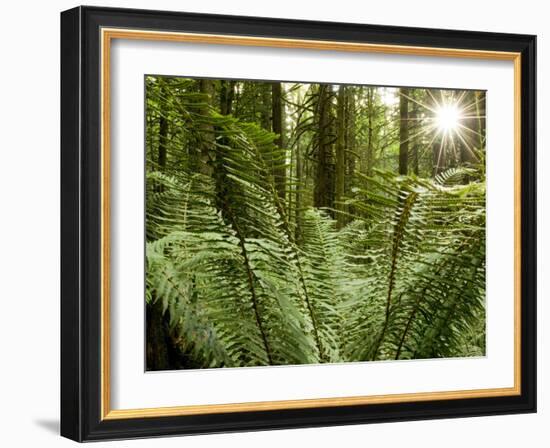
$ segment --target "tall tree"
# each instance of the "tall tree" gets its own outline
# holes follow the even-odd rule
[[[446,149],[444,145],[445,141],[445,136],[443,132],[436,130],[436,134],[432,141],[432,178],[442,173],[447,167],[447,154]],[[427,101],[431,109],[437,108],[437,104],[433,95],[431,93]],[[444,101],[443,92],[440,90],[440,101],[443,105]]]
[[[232,113],[232,106],[234,97],[236,81],[220,80],[220,111],[222,115],[228,115]]]
[[[300,221],[302,210],[302,191],[305,185],[305,181],[303,173],[303,166],[301,150],[300,144],[301,142],[299,136],[295,144],[296,166],[296,181],[295,204],[295,240],[300,241],[301,236]]]
[[[464,165],[471,166],[479,160],[475,152],[482,148],[483,137],[481,133],[481,127],[479,122],[480,108],[477,95],[478,92],[473,91],[463,92],[464,98],[463,103],[465,104],[463,113],[465,116],[462,120],[460,131],[465,130],[460,134],[464,134],[458,143],[460,150],[460,162]]]
[[[355,151],[355,130],[356,126],[355,105],[356,88],[349,86],[346,88],[345,109],[345,140],[344,145],[346,149],[344,156],[346,168],[344,194],[347,198],[351,192],[355,175],[357,155]],[[345,205],[345,212],[353,214],[355,211],[352,205]],[[346,223],[351,219],[347,215],[344,220]]]
[[[173,362],[170,358],[170,353],[173,348],[168,330],[166,324],[166,318],[161,301],[156,300],[146,305],[146,327],[147,335],[146,360],[148,369],[157,370],[168,369]],[[165,173],[167,161],[168,145],[169,122],[167,115],[168,110],[162,109],[159,115],[158,137],[157,160],[157,170]],[[169,94],[169,89],[165,87],[165,80],[161,77],[157,77],[157,84],[160,98],[166,98]],[[164,190],[163,185],[155,185],[154,188],[158,191]]]
[[[260,99],[260,103],[258,106],[260,109],[260,124],[265,130],[272,131],[272,105],[271,107],[272,99],[272,89],[269,83],[263,83],[258,86],[260,91],[259,93]],[[254,97],[254,109],[256,106],[256,100]],[[257,88],[254,84],[251,88]]]
[[[373,129],[374,125],[374,88],[370,87],[367,87],[367,134],[366,163],[366,171],[367,176],[372,176],[373,172],[374,158]]]
[[[286,152],[284,149],[284,129],[283,125],[284,119],[282,97],[283,97],[282,86],[281,82],[273,82],[272,87],[272,130],[277,136],[274,142],[280,150],[279,152],[278,150],[279,158],[274,161],[274,175],[277,191],[280,198],[284,200],[286,195]]]
[[[157,162],[158,164],[158,171],[164,171],[166,166],[167,156],[168,127],[169,124],[166,115],[166,111],[161,111],[159,119],[159,129],[158,152]],[[164,86],[164,81],[160,76],[158,79],[160,94],[163,97],[167,95],[166,90]]]
[[[202,140],[199,151],[200,162],[199,169],[201,173],[210,176],[213,170],[211,164],[210,156],[215,139],[214,128],[212,124],[205,120],[201,125]],[[204,96],[201,108],[199,113],[203,116],[207,117],[210,113],[209,109],[214,95],[214,85],[212,80],[206,79],[201,79],[199,82],[199,90]]]
[[[420,119],[418,100],[416,97],[414,102],[412,102],[410,114],[409,119],[409,123],[412,123],[413,135],[411,142],[412,147],[411,152],[411,156],[412,170],[415,175],[419,176],[419,148],[420,144],[419,131],[419,127],[421,126]],[[415,95],[415,93],[411,92],[411,95]],[[411,126],[409,126],[409,131],[410,133]]]
[[[434,177],[442,173],[446,169],[447,163],[446,151],[442,143],[442,136],[437,136],[439,137],[435,138],[432,144],[432,166],[433,164],[432,176]]]
[[[477,118],[477,124],[476,128],[478,139],[478,149],[480,150],[484,149],[485,143],[485,124],[486,120],[485,113],[486,115],[485,100],[485,95],[480,91],[475,91],[474,94],[475,106],[475,110]]]
[[[337,227],[340,228],[345,224],[345,208],[343,203],[345,186],[345,140],[346,128],[345,113],[346,91],[346,87],[342,84],[339,88],[337,99],[337,115],[336,122],[337,130],[335,169],[335,207],[338,212],[336,216],[337,222]]]
[[[312,117],[307,105],[311,98],[310,91],[304,94],[299,89],[289,90],[290,99],[293,99],[294,117],[294,128],[291,134],[290,149],[295,159],[294,164],[295,168],[294,191],[294,213],[295,241],[301,241],[301,223],[303,215],[304,201],[304,195],[307,184],[307,158],[304,153],[307,148],[307,142],[311,140],[305,137]]]
[[[318,86],[317,111],[317,124],[318,128],[316,132],[317,136],[316,140],[316,170],[314,188],[314,207],[332,207],[331,192],[331,183],[330,164],[332,156],[332,145],[330,132],[331,122],[331,98],[332,94],[330,85],[322,84]]]
[[[409,89],[405,88],[400,88],[400,105],[399,109],[400,119],[399,136],[400,134],[399,153],[399,167],[398,172],[402,175],[407,175],[408,171],[409,140],[409,114],[408,103]]]

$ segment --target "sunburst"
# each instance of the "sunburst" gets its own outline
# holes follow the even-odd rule
[[[479,151],[484,149],[485,139],[482,123],[486,116],[482,113],[483,105],[483,100],[478,92],[468,91],[439,90],[426,89],[425,100],[420,100],[399,91],[399,95],[406,97],[410,102],[420,106],[418,116],[406,120],[417,121],[419,125],[419,129],[408,136],[407,140],[420,139],[424,141],[424,149],[420,157],[424,155],[427,150],[434,150],[434,163],[436,167],[440,167],[451,158],[457,161],[461,159],[460,151],[464,150],[470,160],[479,160]]]
[[[457,105],[453,103],[454,104],[446,104],[439,107],[436,111],[435,118],[434,116],[435,123],[439,131],[443,133],[448,133],[455,132],[459,126],[461,120],[462,114]]]

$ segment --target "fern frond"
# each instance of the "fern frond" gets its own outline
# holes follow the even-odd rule
[[[348,304],[350,315],[346,348],[349,358],[361,360],[462,356],[460,335],[478,324],[483,313],[485,284],[484,267],[485,216],[484,211],[485,197],[484,188],[478,184],[443,187],[439,181],[433,182],[381,174],[375,179],[369,179],[370,191],[358,190],[357,207],[368,217],[362,218],[368,231],[362,235],[361,243],[365,251],[362,262],[364,276],[368,284],[362,295],[352,297]]]

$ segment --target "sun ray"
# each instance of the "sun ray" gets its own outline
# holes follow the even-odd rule
[[[430,128],[422,127],[421,130],[411,135],[405,140],[400,141],[399,143],[405,143],[421,135],[426,134],[432,131],[432,128]]]
[[[429,89],[426,90],[428,94],[432,99],[436,107],[436,108],[441,106],[439,102],[437,100],[432,93],[433,92]],[[437,111],[434,109],[430,109],[431,111],[435,113]],[[440,95],[442,95],[442,91],[440,91]]]
[[[396,89],[395,94],[396,98],[403,97],[412,103],[420,106],[420,115],[405,117],[396,117],[399,122],[410,122],[409,134],[405,140],[396,139],[400,144],[412,141],[423,141],[418,157],[425,157],[428,151],[433,151],[434,163],[437,171],[461,162],[464,150],[478,159],[476,143],[482,150],[485,145],[485,137],[481,128],[481,121],[486,119],[485,113],[480,113],[479,98],[472,99],[471,90],[443,90],[425,89],[424,99],[420,100],[414,95],[403,93],[400,89]],[[479,125],[474,125],[476,120]]]
[[[467,105],[461,108],[465,112],[469,110],[470,109],[474,108],[476,105],[474,100],[473,102],[468,105]]]
[[[472,148],[466,141],[460,133],[457,133],[458,138],[461,140],[465,147],[470,153],[472,155],[478,160],[479,158],[475,151]]]
[[[484,138],[485,136],[481,133],[475,130],[470,128],[470,127],[463,125],[459,123],[458,126],[459,127],[464,130],[477,135]]]
[[[417,104],[421,106],[430,111],[435,113],[436,111],[435,109],[413,98],[408,95],[406,95],[401,92],[398,93],[398,94]]]
[[[420,159],[425,156],[425,155],[427,151],[432,149],[432,146],[438,135],[437,133],[434,133],[431,140],[425,145],[424,144],[424,149],[419,155],[419,159]]]
[[[436,172],[436,174],[438,174],[440,166],[441,156],[443,152],[444,143],[445,143],[446,136],[447,135],[443,134],[439,149],[438,153],[437,162],[435,166]]]

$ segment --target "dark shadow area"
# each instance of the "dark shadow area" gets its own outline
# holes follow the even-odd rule
[[[37,419],[33,421],[36,425],[42,428],[48,432],[55,434],[59,434],[60,430],[60,427],[59,420],[55,419]]]

